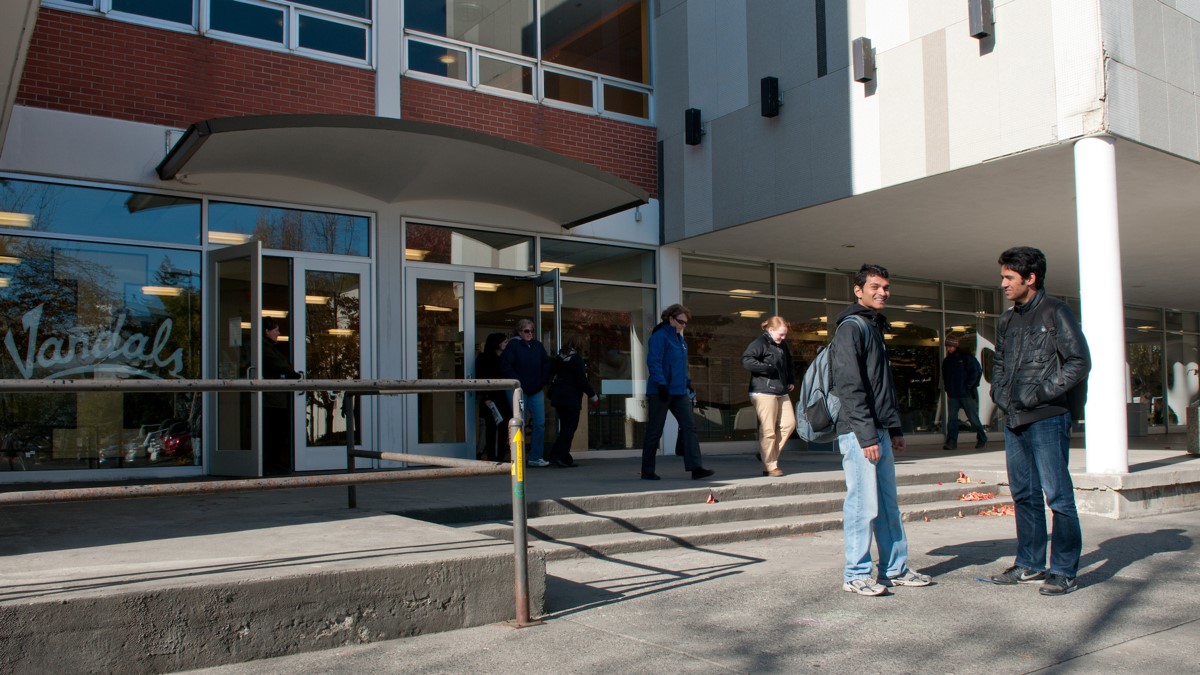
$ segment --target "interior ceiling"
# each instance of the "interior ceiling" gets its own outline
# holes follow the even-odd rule
[[[856,270],[865,262],[883,265],[896,276],[988,286],[999,286],[998,254],[1011,246],[1028,245],[1041,249],[1048,257],[1047,289],[1052,294],[1080,297],[1075,198],[1073,145],[1050,147],[675,242],[682,250],[703,254],[746,257],[824,269]],[[1200,165],[1118,138],[1116,158],[1124,303],[1200,311],[1200,286],[1194,282],[1200,257]]]

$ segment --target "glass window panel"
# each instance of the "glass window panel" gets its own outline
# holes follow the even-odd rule
[[[606,84],[603,88],[604,111],[645,119],[649,119],[649,95],[644,92]]]
[[[5,342],[10,345],[0,360],[0,378],[27,379],[67,378],[90,379],[157,378],[178,379],[199,377],[201,337],[201,258],[198,252],[142,247],[83,243],[0,235],[0,313]],[[0,469],[48,470],[122,468],[162,465],[191,465],[199,463],[200,395],[191,393],[133,394],[107,392],[79,394],[0,394],[0,429],[6,449],[15,453],[14,463],[0,463]]]
[[[693,312],[684,334],[689,348],[689,375],[697,394],[696,426],[701,441],[747,440],[757,438],[757,421],[748,394],[749,373],[742,368],[741,356],[748,344],[762,332],[760,323],[771,313],[768,299],[752,297],[734,298],[727,295],[684,292],[683,303]]]
[[[543,238],[541,244],[541,271],[557,268],[563,276],[652,284],[655,280],[655,254],[652,250],[630,248],[575,241]]]
[[[51,184],[0,178],[0,228],[16,234],[31,231],[61,234],[78,234],[93,235],[99,232],[111,237],[181,244],[200,244],[201,204],[199,200],[171,196]]]
[[[647,0],[593,0],[589,2],[558,2],[550,1],[543,3],[541,19],[542,41],[542,58],[549,62],[645,84],[649,84],[649,24]]]
[[[533,93],[533,67],[490,58],[480,54],[478,61],[479,67],[479,85],[530,95]]]
[[[468,57],[465,51],[443,47],[410,39],[406,42],[408,46],[408,69],[467,82],[467,65]]]
[[[891,296],[888,302],[889,308],[905,307],[919,309],[941,309],[940,285],[932,282],[923,282],[901,279],[890,278]]]
[[[302,14],[299,17],[299,47],[363,60],[367,59],[367,31],[364,27],[326,20],[314,16]]]
[[[211,0],[210,23],[211,29],[282,44],[284,40],[284,13],[281,9],[229,0]]]
[[[534,0],[456,0],[452,2],[439,1],[427,2],[404,2],[405,28],[463,41],[501,51],[533,57],[535,52]]]
[[[1167,335],[1167,370],[1166,397],[1168,417],[1168,424],[1181,427],[1187,426],[1187,408],[1200,400],[1200,337],[1193,335]]]
[[[232,203],[209,202],[209,244],[238,244],[254,240],[263,241],[263,248],[342,255],[369,256],[369,217]]]
[[[417,351],[417,378],[422,379],[461,379],[465,377],[464,351],[464,337],[461,318],[464,283],[421,279],[417,281],[416,333],[419,343]],[[418,393],[418,438],[420,443],[452,443],[465,441],[465,410],[463,396],[454,392]]]
[[[996,289],[990,288],[947,285],[944,285],[945,310],[950,311],[976,313],[999,314],[1002,310],[999,304],[1000,296]]]
[[[550,71],[544,71],[543,83],[544,87],[544,98],[587,107],[594,107],[594,88],[592,80]]]
[[[1162,313],[1160,309],[1156,308],[1150,308],[1126,306],[1124,309],[1124,314],[1125,328],[1133,330],[1162,330]]]
[[[779,295],[803,298],[850,301],[849,279],[845,273],[831,273],[776,267],[776,282]]]
[[[310,379],[357,379],[361,377],[361,294],[359,274],[308,270],[305,275],[305,297],[306,337],[305,344],[296,347],[304,350],[307,368],[306,377]],[[306,418],[307,440],[309,446],[346,446],[346,427],[343,409],[344,397],[323,391],[306,393],[307,414]],[[361,424],[356,424],[356,429],[361,433]],[[357,416],[361,410],[359,406],[355,411]]]
[[[366,19],[371,19],[371,0],[300,0],[295,4],[321,9]],[[429,4],[427,3],[410,3],[405,4]]]
[[[81,5],[89,7],[95,7],[96,3],[96,0],[58,0],[62,2]]]
[[[767,294],[771,291],[770,268],[766,263],[737,262],[684,257],[682,263],[682,283],[685,288],[713,290],[744,295],[754,295]]]
[[[496,232],[482,231],[436,226],[410,222],[406,228],[406,241],[405,256],[408,260],[522,271],[532,271],[533,261],[533,237]]]
[[[1166,402],[1163,396],[1163,334],[1158,330],[1126,330],[1126,355],[1129,372],[1129,414],[1141,416],[1148,425],[1162,425]],[[1141,435],[1138,429],[1132,426],[1128,429],[1131,435]]]
[[[112,0],[112,10],[187,25],[193,25],[193,8],[194,0]]]
[[[931,432],[940,428],[939,412],[941,385],[940,378],[942,317],[940,313],[911,311],[899,312],[893,309],[884,311],[891,321],[892,331],[885,336],[900,410],[902,429],[906,432]]]
[[[646,289],[563,282],[562,325],[563,339],[575,339],[588,366],[589,379],[600,398],[599,405],[585,412],[574,440],[578,444],[586,441],[586,447],[596,449],[622,449],[641,448],[646,420],[646,404],[644,396],[645,366],[644,346],[651,330],[657,322],[653,289]],[[553,428],[548,422],[547,432]]]

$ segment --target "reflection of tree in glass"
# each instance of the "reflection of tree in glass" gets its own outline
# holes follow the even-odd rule
[[[359,378],[361,360],[359,334],[360,322],[359,275],[334,273],[308,273],[306,281],[306,294],[325,297],[324,303],[306,305],[307,323],[305,352],[309,379]],[[331,392],[318,391],[307,393],[308,408],[319,408],[324,419],[323,429],[331,431],[334,427],[334,417],[337,411],[337,400]],[[340,444],[346,442],[328,433],[324,438],[309,440],[315,444]],[[353,329],[352,335],[330,334],[332,329]],[[309,429],[315,428],[310,422]]]
[[[431,261],[449,261],[451,254],[451,239],[452,231],[448,229],[426,226],[415,223],[409,223],[406,229],[406,248],[430,252],[425,258]]]
[[[49,230],[55,218],[59,196],[65,188],[57,185],[0,179],[0,211],[34,215],[33,230]]]
[[[262,241],[265,248],[346,255],[355,254],[354,237],[356,230],[355,218],[339,214],[263,207],[259,211],[252,236],[256,239]]]

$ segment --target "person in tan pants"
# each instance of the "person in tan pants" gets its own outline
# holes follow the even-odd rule
[[[785,475],[777,464],[784,445],[796,428],[795,412],[788,393],[795,388],[795,368],[786,339],[789,327],[787,322],[781,316],[772,316],[761,324],[764,332],[750,343],[742,355],[742,366],[751,373],[749,385],[750,399],[755,409],[759,423],[760,457],[764,468],[763,475],[775,477]]]

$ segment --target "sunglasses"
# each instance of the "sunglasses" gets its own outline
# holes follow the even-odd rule
[[[533,333],[533,329],[522,329],[519,333],[525,334],[529,334]]]
[[[677,323],[683,326],[685,326],[688,324],[688,320],[684,320],[680,319],[677,317],[672,317],[673,320]]]

